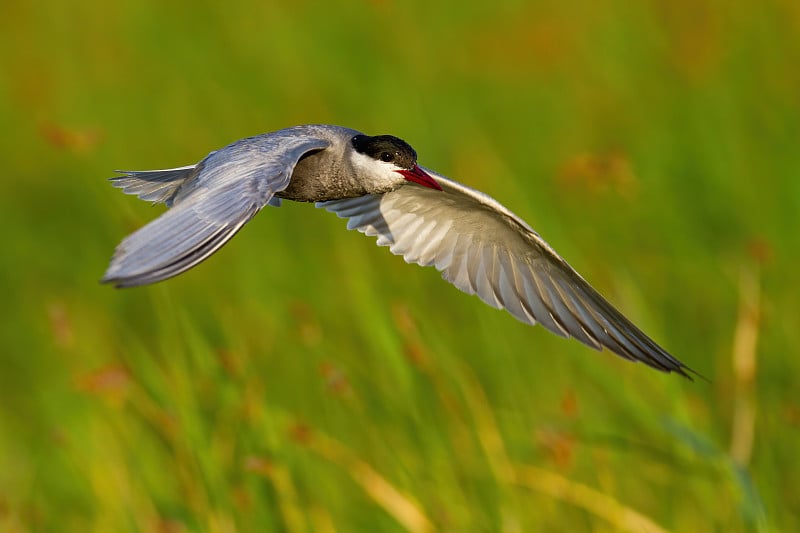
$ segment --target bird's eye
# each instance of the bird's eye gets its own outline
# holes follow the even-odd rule
[[[382,152],[381,151],[380,156],[381,161],[388,162],[389,162],[393,161],[394,157],[392,153],[388,152]]]

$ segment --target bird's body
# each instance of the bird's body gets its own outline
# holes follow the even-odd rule
[[[393,136],[367,136],[353,129],[324,125],[304,125],[243,139],[210,154],[196,165],[158,171],[128,172],[113,181],[115,185],[146,200],[166,203],[171,209],[128,237],[118,246],[103,281],[124,287],[153,283],[180,274],[214,253],[265,205],[279,205],[281,199],[313,203],[348,220],[348,227],[378,238],[378,242],[411,263],[436,267],[447,281],[497,308],[503,308],[528,325],[539,323],[560,336],[571,336],[596,349],[607,348],[628,360],[641,361],[657,369],[687,375],[688,368],[646,336],[590,286],[531,227],[491,197],[417,165],[415,151],[405,142]]]
[[[365,184],[360,181],[356,175],[352,162],[342,156],[350,139],[361,132],[345,128],[302,126],[291,130],[292,134],[310,135],[327,140],[330,144],[326,149],[315,152],[310,156],[301,158],[297,163],[288,186],[283,190],[276,193],[276,197],[301,202],[313,202],[343,198],[361,196],[370,192]],[[326,175],[326,180],[320,180],[319,175]]]

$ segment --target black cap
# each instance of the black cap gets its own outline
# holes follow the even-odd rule
[[[352,142],[354,149],[358,152],[369,156],[377,160],[393,163],[399,167],[405,169],[411,169],[416,165],[417,155],[414,149],[407,143],[401,139],[390,135],[371,136],[363,135],[357,135],[352,138]]]

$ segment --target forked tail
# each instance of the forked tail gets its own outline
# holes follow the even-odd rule
[[[112,185],[121,189],[127,194],[136,195],[142,200],[165,204],[171,207],[174,199],[180,187],[196,174],[197,164],[188,166],[170,169],[145,171],[119,171],[123,176],[112,178]]]

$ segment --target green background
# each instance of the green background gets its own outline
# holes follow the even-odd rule
[[[800,203],[800,4],[792,1],[397,2],[176,2],[5,2],[0,9],[0,244],[0,341],[0,531],[661,531],[800,531],[800,427],[798,293]],[[443,283],[436,271],[407,265],[330,214],[299,203],[266,210],[213,258],[185,275],[152,287],[119,291],[97,283],[118,240],[162,211],[108,186],[114,169],[148,169],[188,165],[235,139],[300,123],[329,123],[402,137],[417,149],[422,164],[486,192],[523,217],[599,290],[671,352],[710,380],[692,382],[633,364],[520,323]]]

